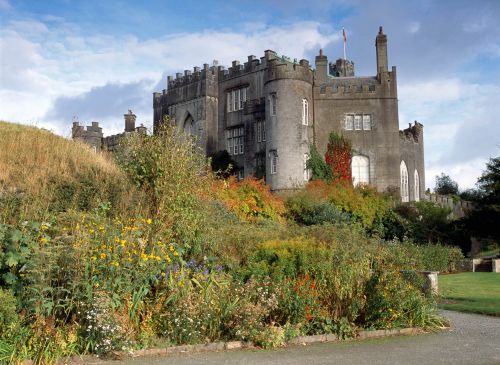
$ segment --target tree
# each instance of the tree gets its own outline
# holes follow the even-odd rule
[[[466,227],[474,236],[479,238],[496,240],[500,239],[500,157],[490,159],[486,166],[486,170],[478,180],[477,184],[481,193],[481,196],[476,203],[478,207],[472,211],[466,219]]]
[[[482,191],[484,195],[484,202],[491,204],[500,204],[500,157],[490,159],[486,166],[486,170],[478,180],[477,184]]]
[[[309,158],[307,162],[307,168],[311,170],[312,180],[317,180],[332,181],[332,171],[330,167],[326,163],[321,156],[314,145],[310,145],[310,154]]]
[[[458,195],[458,183],[451,179],[450,176],[444,174],[444,173],[440,173],[442,174],[436,176],[435,193],[443,195]]]

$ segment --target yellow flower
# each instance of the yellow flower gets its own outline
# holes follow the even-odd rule
[[[146,254],[142,253],[141,254],[141,259],[142,257],[143,261],[147,261],[148,260],[148,256]]]
[[[95,283],[95,287],[98,288],[99,287],[99,283]]]
[[[150,225],[152,224],[152,219],[150,218],[147,219],[147,224]]]
[[[39,239],[41,240],[40,241],[43,245],[43,243],[47,243],[48,239],[47,241],[47,238],[43,237]]]
[[[178,256],[178,255],[177,251],[174,251],[173,254],[174,256]]]
[[[170,251],[174,251],[174,249],[172,245],[169,246]]]
[[[105,259],[106,257],[106,253],[101,253],[100,256],[101,259]]]
[[[99,226],[99,231],[104,231],[105,230],[104,226]]]
[[[115,236],[114,239],[115,242],[117,243],[121,242],[120,241],[119,237]]]
[[[165,260],[170,263],[171,262],[171,258],[169,256],[165,256]]]
[[[161,272],[161,276],[165,277],[166,275],[166,273],[165,272]]]
[[[120,244],[123,248],[125,246],[126,242],[127,241],[123,239],[120,241]]]
[[[159,261],[161,260],[160,256],[156,256],[155,258],[158,262]]]
[[[120,266],[118,265],[120,264],[116,261],[114,261],[110,264],[116,267]]]
[[[98,258],[96,256],[92,256],[91,259],[93,261],[94,261]]]
[[[94,229],[89,229],[89,233],[94,233],[95,232]]]

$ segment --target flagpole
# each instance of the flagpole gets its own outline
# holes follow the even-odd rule
[[[344,60],[346,60],[346,37],[345,30],[343,27],[343,31],[344,47]]]

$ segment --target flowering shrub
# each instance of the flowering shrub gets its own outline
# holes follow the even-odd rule
[[[238,182],[234,176],[233,176],[226,180],[215,182],[214,187],[215,196],[219,199],[231,210],[237,214],[239,218],[248,221],[254,221],[262,219],[270,219],[275,221],[282,222],[284,213],[285,212],[283,202],[277,197],[271,193],[269,187],[265,184],[263,180],[258,180],[252,177],[248,177]]]

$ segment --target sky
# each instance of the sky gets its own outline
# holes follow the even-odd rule
[[[124,126],[123,115],[129,108],[137,115],[139,123],[152,127],[152,93],[166,88],[166,77],[215,60],[228,67],[233,60],[245,61],[248,55],[263,56],[264,50],[271,49],[292,58],[313,60],[321,47],[331,62],[343,55],[342,27],[347,33],[347,57],[355,62],[356,76],[376,75],[374,39],[381,25],[388,37],[389,66],[397,65],[400,128],[416,120],[424,125],[426,186],[432,189],[437,175],[443,172],[459,183],[461,190],[473,187],[489,158],[500,155],[500,14],[500,1],[494,0],[376,0],[319,0],[185,1],[67,0],[0,0],[0,119],[45,128],[66,137],[71,136],[71,123],[75,119],[86,125],[98,120],[106,135],[122,132]]]

